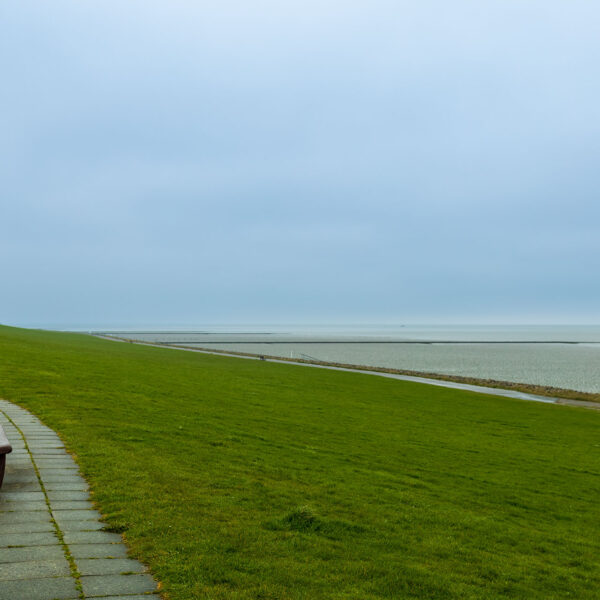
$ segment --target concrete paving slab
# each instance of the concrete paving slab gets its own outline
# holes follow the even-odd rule
[[[36,501],[42,500],[45,501],[45,497],[42,491],[37,492],[10,492],[4,493],[3,491],[0,495],[0,500],[8,503],[13,502]]]
[[[63,522],[67,520],[97,520],[101,518],[101,514],[97,510],[91,509],[87,509],[83,510],[53,510],[52,513],[54,517],[59,521]]]
[[[36,462],[41,461],[47,461],[62,460],[64,457],[64,450],[58,449],[51,449],[30,449],[30,454]],[[43,464],[39,467],[44,468],[47,466]]]
[[[28,443],[27,446],[31,452],[32,451],[37,449],[56,448],[60,448],[64,449],[65,445],[59,439],[45,438],[39,438],[34,440],[28,439]]]
[[[91,501],[87,500],[60,500],[52,503],[53,510],[80,510],[93,509],[93,505]]]
[[[75,482],[67,483],[50,483],[45,486],[47,492],[56,491],[86,491],[89,489],[87,484],[82,481],[82,483],[73,483]]]
[[[128,595],[110,596],[106,596],[102,597],[102,600],[159,600],[159,596],[156,594],[144,594],[140,595],[136,594],[137,595]]]
[[[74,465],[71,467],[52,466],[50,467],[38,467],[38,472],[41,474],[47,473],[48,474],[53,474],[60,473],[72,475],[75,474],[79,474],[79,469]]]
[[[125,546],[121,543],[111,543],[109,544],[95,543],[89,544],[69,544],[70,551],[75,560],[80,559],[92,558],[96,559],[103,558],[126,558],[127,554]]]
[[[25,456],[20,456],[14,453],[14,449],[13,452],[7,455],[6,460],[6,473],[16,473],[27,470],[33,470],[33,466],[29,455]]]
[[[4,523],[0,524],[0,530],[2,534],[25,533],[54,532],[54,526],[51,522],[37,521],[31,522],[24,522]]]
[[[35,454],[31,454],[36,462],[36,465],[39,471],[50,470],[65,470],[69,472],[69,473],[74,470],[79,470],[78,466],[74,461],[64,463],[52,461],[51,459],[53,455],[49,455],[37,456],[37,459]],[[40,459],[46,460],[50,464],[38,464]]]
[[[25,419],[19,419],[19,426],[22,431],[31,434],[38,432],[45,433],[53,433],[51,429],[42,424],[38,419],[28,421]]]
[[[145,570],[138,561],[130,559],[78,559],[76,564],[81,575],[98,575],[143,573]]]
[[[69,564],[64,557],[52,560],[41,560],[4,564],[0,569],[0,581],[24,579],[34,579],[47,577],[70,576],[71,573]]]
[[[79,596],[75,584],[75,580],[70,576],[68,577],[4,581],[0,587],[0,600],[76,600]]]
[[[0,512],[11,512],[17,510],[20,512],[27,511],[35,511],[46,510],[47,508],[45,501],[30,501],[28,502],[16,503],[12,502],[0,503]]]
[[[51,517],[50,513],[47,509],[43,511],[33,511],[21,512],[16,510],[11,512],[0,512],[0,532],[5,524],[10,523],[28,522],[51,522]]]
[[[6,534],[0,533],[0,548],[13,547],[19,547],[58,544],[58,539],[54,533],[43,533],[24,533]]]
[[[21,483],[38,482],[37,476],[34,470],[32,469],[29,471],[25,471],[17,473],[9,473],[6,477],[6,484]]]
[[[41,491],[41,487],[39,482],[19,482],[11,483],[8,476],[3,484],[2,493],[6,492],[29,491]]]
[[[58,457],[55,459],[45,456],[47,457],[41,458],[36,458],[35,461],[37,466],[42,469],[46,467],[59,468],[69,469],[70,468],[76,468],[75,463],[70,459],[68,460]]]
[[[68,545],[81,543],[84,544],[96,543],[101,544],[118,543],[122,543],[122,539],[120,535],[102,531],[91,531],[89,532],[65,532],[64,539]]]
[[[32,463],[23,461],[17,463],[14,459],[11,454],[8,454],[6,459],[5,474],[5,482],[12,477],[16,477],[20,475],[35,473]]]
[[[14,454],[14,449],[13,452],[7,455],[6,460],[5,473],[8,474],[14,473],[15,474],[28,471],[33,470],[33,466],[28,455],[26,459]]]
[[[53,491],[47,492],[48,497],[51,502],[61,500],[68,500],[72,501],[75,500],[79,501],[84,500],[90,500],[90,495],[88,491],[78,491],[64,490],[62,491]]]
[[[64,551],[61,545],[55,544],[56,545],[38,546],[33,546],[13,548],[0,548],[0,564],[7,563],[12,563],[41,560],[56,560],[64,558]],[[0,567],[1,570],[5,567]]]
[[[69,461],[51,460],[47,457],[43,460],[39,458],[35,458],[35,463],[42,471],[49,468],[52,469],[63,469],[67,471],[72,469],[76,469],[77,467],[73,461]]]
[[[58,524],[63,533],[69,532],[82,531],[99,531],[104,529],[104,524],[94,520],[80,521],[66,520],[68,521],[58,521]]]
[[[72,474],[74,475],[67,474],[63,471],[62,473],[53,473],[41,472],[40,476],[44,485],[47,483],[71,483],[69,482],[79,483],[81,475],[77,474]]]
[[[81,581],[84,594],[87,597],[98,597],[105,596],[110,594],[114,595],[141,594],[156,591],[156,584],[149,575],[143,574],[134,574],[132,575],[102,575],[82,576]]]

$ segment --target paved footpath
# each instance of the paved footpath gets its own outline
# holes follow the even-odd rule
[[[13,448],[13,452],[7,456],[6,474],[0,494],[0,600],[82,600],[88,598],[101,598],[113,600],[158,600],[155,582],[138,561],[127,558],[127,550],[120,535],[103,531],[99,513],[93,508],[86,483],[79,473],[77,465],[66,451],[59,437],[26,410],[0,399],[0,422]]]

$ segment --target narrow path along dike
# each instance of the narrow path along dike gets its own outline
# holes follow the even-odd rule
[[[185,346],[171,345],[120,338],[104,335],[94,334],[95,337],[111,341],[184,351],[220,356],[252,360],[266,359],[270,362],[291,365],[363,374],[448,388],[474,392],[489,395],[504,397],[521,400],[539,402],[547,404],[564,405],[596,410],[600,410],[600,402],[548,396],[499,387],[493,387],[471,383],[465,383],[442,379],[426,377],[421,375],[410,375],[364,368],[358,365],[343,366],[334,364],[292,360],[274,356],[265,357],[257,354],[232,352],[202,348],[193,348]]]
[[[157,586],[142,564],[127,557],[127,550],[120,535],[103,531],[100,515],[92,506],[87,484],[79,473],[77,465],[65,449],[59,437],[29,412],[5,400],[0,400],[0,422],[14,450],[7,457],[6,472],[0,495],[0,600],[83,600],[89,598],[101,598],[113,600],[158,600]]]

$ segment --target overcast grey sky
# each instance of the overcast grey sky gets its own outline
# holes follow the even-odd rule
[[[0,6],[0,203],[0,322],[25,325],[150,325],[258,322],[600,322],[600,3],[594,0],[355,1],[351,0],[245,1],[105,0],[101,2],[5,0]]]

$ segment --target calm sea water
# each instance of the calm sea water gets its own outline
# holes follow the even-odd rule
[[[356,326],[322,327],[266,326],[210,327],[177,331],[111,332],[115,335],[147,341],[296,358],[307,358],[358,365],[387,367],[442,374],[460,375],[542,385],[591,392],[600,392],[600,326]]]

